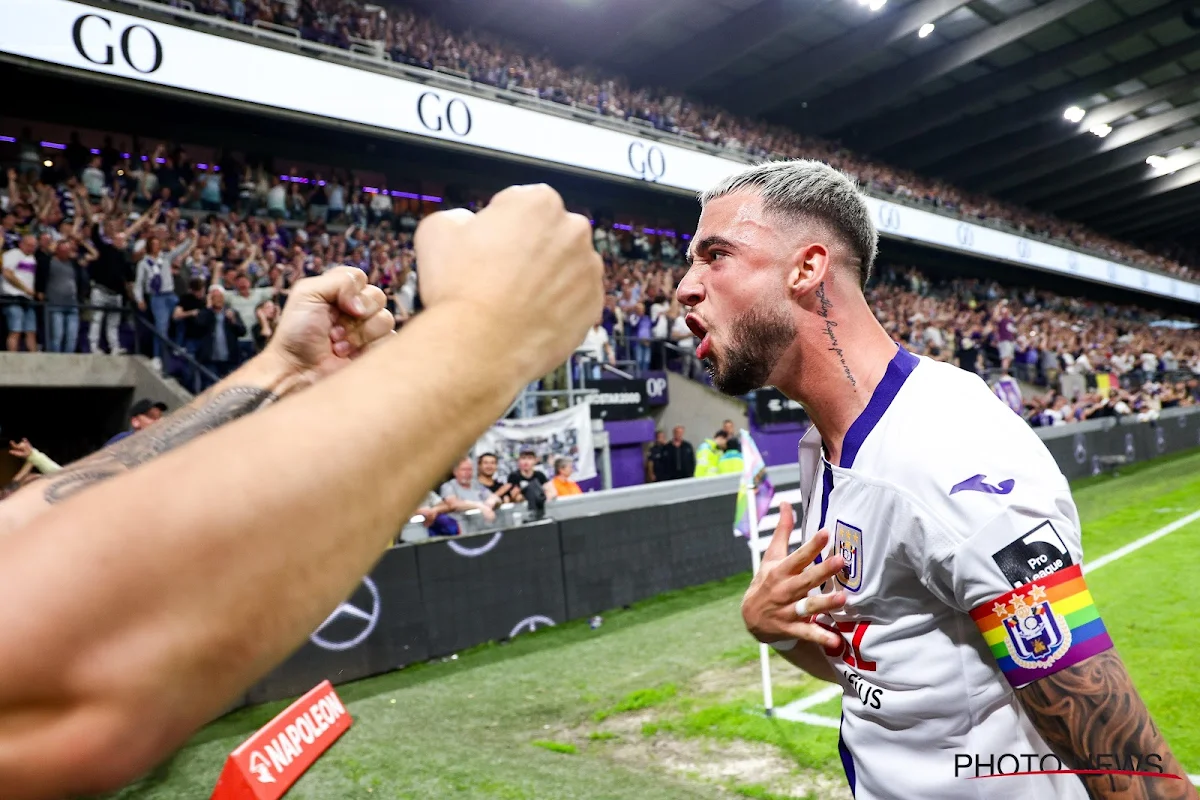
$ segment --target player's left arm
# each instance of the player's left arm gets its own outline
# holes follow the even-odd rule
[[[1090,797],[1117,800],[1178,800],[1197,797],[1197,792],[1151,717],[1115,649],[1110,649],[1016,690],[1016,694],[1041,736],[1069,769],[1103,769],[1141,771],[1151,775],[1081,775]],[[1168,775],[1181,776],[1171,780]]]
[[[962,483],[943,510],[957,525],[931,526],[931,548],[920,553],[929,565],[927,585],[954,606],[969,613],[983,639],[982,644],[1012,688],[1034,727],[1067,770],[1097,770],[1099,774],[1079,775],[1092,798],[1111,800],[1197,799],[1197,793],[1135,689],[1131,677],[1119,657],[1085,580],[1079,518],[1064,477],[1049,473],[1035,462],[1037,468],[995,485],[980,482],[982,475]],[[970,530],[966,536],[955,535],[953,528]]]

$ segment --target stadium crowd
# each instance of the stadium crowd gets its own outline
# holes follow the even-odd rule
[[[249,25],[258,20],[297,29],[304,38],[345,49],[356,39],[379,43],[393,61],[431,69],[439,67],[467,75],[471,80],[501,88],[518,88],[535,92],[543,100],[589,108],[602,115],[644,121],[663,131],[676,133],[756,159],[775,157],[820,159],[852,175],[874,192],[931,205],[967,218],[1003,224],[1017,231],[1059,240],[1102,255],[1192,279],[1195,270],[1177,260],[1183,253],[1165,250],[1156,254],[1077,224],[954,187],[942,180],[928,178],[860,156],[837,143],[805,135],[758,120],[743,119],[724,110],[660,89],[631,86],[626,80],[584,67],[568,68],[512,42],[481,31],[454,31],[432,18],[403,8],[385,8],[356,0],[158,0]]]
[[[1010,406],[1035,425],[1063,424],[1097,417],[1136,415],[1151,420],[1160,409],[1200,403],[1200,330],[1163,325],[1157,314],[1135,306],[1090,301],[1026,287],[1016,288],[970,278],[933,283],[917,270],[887,267],[867,296],[878,318],[894,339],[913,352],[953,363],[977,374],[1008,381],[996,392],[1007,401],[1006,391],[1013,377],[1050,390],[1045,394],[1023,399],[1018,386]]]
[[[225,166],[192,163],[186,148],[159,146],[149,153],[122,153],[109,142],[92,149],[73,136],[56,163],[26,169],[19,141],[16,161],[0,188],[0,235],[3,270],[0,288],[9,351],[41,347],[54,352],[138,350],[193,389],[202,387],[266,345],[293,282],[336,264],[360,267],[386,293],[398,327],[421,309],[412,234],[427,206],[418,196],[362,186],[354,174],[284,174],[221,157]],[[1194,375],[1200,374],[1200,339],[1195,331],[1159,325],[1156,312],[971,280],[931,281],[917,270],[883,265],[868,297],[891,335],[911,351],[949,361],[985,376],[1007,371],[1029,383],[1058,388],[1067,374],[1098,385],[1098,376],[1112,376],[1107,392],[1135,392],[1127,397],[1077,397],[1063,420],[1103,413],[1131,413],[1197,401]],[[592,239],[606,262],[606,307],[583,343],[575,377],[599,378],[605,363],[632,372],[666,368],[704,379],[675,289],[685,272],[686,233],[616,223],[599,212]],[[1036,424],[1064,408],[1053,398],[1029,398],[1024,411]],[[565,389],[566,365],[541,381],[542,390]],[[538,405],[544,413],[558,407],[545,396]],[[81,305],[89,306],[84,335]],[[205,368],[196,371],[181,350]]]

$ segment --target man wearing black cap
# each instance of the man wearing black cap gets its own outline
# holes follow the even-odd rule
[[[144,398],[135,402],[130,409],[129,415],[130,419],[130,429],[118,433],[108,440],[105,446],[110,445],[150,426],[160,420],[168,408],[165,403],[152,401]]]

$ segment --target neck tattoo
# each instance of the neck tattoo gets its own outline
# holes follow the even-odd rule
[[[834,352],[839,359],[840,364],[847,379],[854,388],[858,385],[846,361],[843,350],[839,345],[835,330],[839,324],[829,317],[833,306],[832,301],[828,299],[824,283],[821,283],[815,293],[820,305],[818,313],[824,320],[824,332],[830,341],[829,351]]]

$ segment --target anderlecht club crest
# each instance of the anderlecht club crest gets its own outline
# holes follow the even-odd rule
[[[835,527],[835,552],[842,556],[844,563],[844,567],[837,575],[837,581],[848,590],[855,592],[860,590],[863,578],[862,541],[862,530],[838,520]]]
[[[1009,603],[996,603],[993,610],[1002,621],[1006,634],[1006,647],[1013,660],[1018,666],[1028,669],[1047,669],[1069,650],[1071,642],[1071,631],[1062,615],[1055,612],[1046,596],[1044,587],[1032,583],[1028,594],[1014,593]]]

